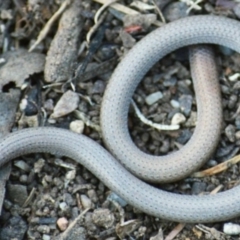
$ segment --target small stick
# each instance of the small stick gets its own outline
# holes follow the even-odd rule
[[[234,164],[240,162],[240,155],[238,155],[228,160],[213,167],[199,172],[194,173],[192,176],[193,177],[202,178],[202,177],[214,175],[223,171],[227,169]]]
[[[60,7],[48,21],[42,30],[41,30],[35,43],[30,47],[29,52],[32,52],[35,48],[46,36],[50,30],[53,24],[56,20],[70,4],[71,4],[72,0],[65,0],[61,5]]]

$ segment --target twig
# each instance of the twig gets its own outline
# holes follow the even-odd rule
[[[156,3],[156,1],[154,0],[152,0],[153,4],[154,4],[155,8],[159,15],[162,22],[165,23],[166,23],[166,21],[163,15],[161,10]]]
[[[187,13],[188,15],[191,11],[191,10],[195,9],[193,10],[200,10],[203,8],[197,4],[199,4],[204,1],[202,0],[196,0],[196,2],[193,1],[195,0],[180,0],[180,1],[185,3],[190,7],[187,9]]]
[[[205,170],[203,171],[197,172],[192,175],[192,177],[202,178],[203,177],[214,175],[223,171],[227,169],[232,166],[232,165],[237,163],[240,162],[240,155],[238,155],[228,160],[213,167]]]
[[[50,31],[51,27],[56,20],[70,4],[71,4],[72,0],[65,0],[61,5],[60,7],[48,21],[42,30],[41,30],[35,43],[30,47],[29,52],[32,52],[39,43],[45,38],[49,31]]]
[[[105,18],[107,14],[108,13],[103,13],[101,17],[99,19],[97,23],[95,23],[95,24],[89,31],[86,36],[86,41],[88,45],[90,42],[91,37],[93,34],[93,32],[94,34],[100,25],[101,25]]]
[[[182,230],[185,226],[187,224],[183,223],[179,223],[167,236],[165,239],[166,240],[171,240],[175,238]]]
[[[138,117],[143,123],[152,127],[159,130],[170,130],[170,131],[179,129],[180,126],[178,125],[167,125],[159,124],[155,123],[148,119],[141,113],[136,104],[132,99],[131,102],[131,103],[134,109],[136,114]]]
[[[128,15],[135,15],[140,14],[139,12],[123,5],[118,3],[112,3],[110,7],[120,12],[124,13]],[[154,25],[159,27],[163,25],[164,24],[157,20],[153,23]],[[94,1],[99,3],[104,4],[106,3],[106,0],[94,0]]]
[[[94,17],[94,23],[97,24],[99,17],[104,10],[109,6],[119,0],[108,0],[107,2],[103,4],[101,8],[99,8]]]

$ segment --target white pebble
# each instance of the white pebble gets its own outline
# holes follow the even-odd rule
[[[64,217],[60,218],[57,220],[57,225],[61,231],[65,231],[67,229],[68,225],[68,220]]]
[[[70,124],[70,130],[72,130],[72,131],[80,134],[83,133],[84,127],[84,122],[81,120],[74,120],[76,121],[72,121]]]
[[[62,202],[59,204],[59,208],[64,211],[65,209],[66,211],[67,206],[66,202]]]
[[[43,233],[42,240],[50,240],[52,238],[48,235],[44,234]]]
[[[155,103],[163,97],[163,96],[162,92],[158,91],[158,92],[153,93],[149,95],[145,98],[146,103],[149,105],[151,105]]]
[[[223,231],[225,234],[232,235],[236,235],[240,234],[240,225],[232,223],[225,223],[223,227]]]
[[[180,103],[179,102],[175,100],[171,100],[170,103],[172,107],[178,109],[180,107]]]
[[[240,76],[240,73],[236,73],[228,77],[229,81],[235,82],[236,81],[237,81]]]
[[[173,117],[171,121],[171,125],[178,125],[184,123],[186,121],[186,117],[181,113],[176,113]]]
[[[81,195],[80,198],[83,208],[84,209],[92,208],[92,204],[93,205],[91,200],[85,195]]]

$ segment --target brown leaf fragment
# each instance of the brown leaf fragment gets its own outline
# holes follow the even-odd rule
[[[76,64],[77,60],[77,54],[79,45],[79,41],[83,25],[83,21],[81,15],[81,11],[80,2],[82,1],[75,0],[72,4],[63,14],[60,20],[58,29],[49,49],[47,55],[44,73],[46,82],[58,82],[65,81],[72,77],[74,68]]]

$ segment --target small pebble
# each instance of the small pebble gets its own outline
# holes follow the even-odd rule
[[[37,227],[37,231],[41,233],[48,233],[46,234],[50,233],[50,227],[46,225],[42,225]]]
[[[238,3],[233,9],[234,14],[238,17],[236,18],[239,18],[240,20],[240,3]]]
[[[15,216],[11,218],[6,222],[4,224],[1,228],[0,231],[0,239],[3,240],[7,240],[11,239],[22,240],[26,239],[24,236],[28,228],[28,226],[26,222],[19,216]]]
[[[172,107],[178,109],[180,107],[180,103],[179,102],[175,100],[171,100],[170,103]]]
[[[163,95],[162,92],[158,91],[158,92],[153,93],[147,96],[145,100],[148,105],[151,105],[155,103],[159,100],[162,99]]]
[[[127,204],[127,202],[116,194],[117,193],[111,192],[108,196],[107,198],[112,201],[114,201],[118,203],[119,204],[121,205],[119,206],[125,207]]]
[[[184,95],[186,94],[182,95],[179,99],[180,108],[183,113],[185,116],[189,116],[190,115],[192,106],[193,98],[191,95]]]
[[[225,223],[223,227],[223,231],[225,234],[232,235],[236,235],[240,234],[240,226],[239,224],[231,223]]]
[[[108,228],[112,227],[114,223],[115,219],[114,214],[108,209],[104,209],[98,208],[100,209],[95,209],[93,213],[92,218],[93,222],[98,226]]]
[[[240,73],[234,73],[234,74],[228,77],[229,81],[234,82],[238,80],[240,76]]]
[[[205,191],[206,187],[206,183],[204,182],[194,182],[192,186],[191,193],[192,191],[192,195],[197,195]]]
[[[218,163],[216,160],[212,159],[208,161],[207,164],[209,167],[212,167],[217,165]]]
[[[229,98],[228,107],[229,109],[233,109],[236,105],[238,98],[236,95],[232,94]]]
[[[93,189],[91,189],[87,191],[87,194],[89,198],[90,198],[92,202],[96,203],[98,201],[98,197],[96,191]]]
[[[41,158],[36,162],[34,164],[34,172],[36,173],[40,173],[42,169],[45,164],[45,160]]]
[[[176,113],[173,117],[171,121],[171,125],[178,125],[184,123],[186,121],[186,117],[181,113]]]
[[[226,56],[230,56],[235,52],[233,50],[227,47],[223,46],[219,46],[219,48],[222,54],[224,54]]]
[[[26,183],[28,180],[28,176],[24,174],[25,175],[21,175],[19,179],[20,182],[22,183]]]
[[[177,137],[177,142],[183,145],[184,144],[191,138],[192,134],[192,132],[190,130],[186,129],[184,130],[183,130],[178,138]]]
[[[85,195],[81,195],[80,197],[81,203],[83,207],[83,209],[93,208],[92,207],[93,205],[91,200]]]
[[[240,131],[238,131],[236,132],[235,133],[236,140],[240,140]]]
[[[225,133],[227,137],[230,142],[234,142],[235,140],[235,135],[236,127],[234,125],[230,124],[225,128]]]
[[[171,22],[184,17],[187,17],[188,13],[187,14],[188,7],[186,3],[182,2],[175,2],[168,4],[165,8],[163,13],[167,21],[167,22]]]
[[[63,94],[59,100],[54,108],[53,115],[52,113],[51,118],[58,118],[66,115],[72,112],[76,109],[77,109],[79,102],[79,97],[77,93],[70,90],[69,90]]]
[[[27,187],[23,185],[17,184],[8,184],[7,187],[7,194],[9,198],[9,200],[13,202],[14,203],[19,204],[17,205],[22,206],[25,202],[28,197]]]
[[[96,80],[98,81],[95,81],[91,89],[91,94],[93,94],[100,93],[100,94],[104,92],[106,86],[105,82],[101,80]]]
[[[185,125],[187,127],[195,127],[197,122],[197,112],[193,112],[193,110],[190,114],[190,116],[186,122]]]
[[[238,115],[235,119],[235,125],[238,130],[240,130],[240,116]]]
[[[49,235],[43,234],[42,239],[43,240],[51,240],[51,237]]]
[[[64,211],[68,208],[68,204],[67,206],[66,202],[63,202],[59,203],[59,208]]]
[[[30,166],[28,164],[21,160],[17,161],[15,161],[14,164],[15,166],[22,170],[26,172],[29,172],[30,170]]]
[[[79,134],[82,134],[84,130],[84,122],[81,120],[75,120],[71,122],[70,125],[70,130]]]
[[[172,77],[170,78],[169,78],[165,80],[164,79],[163,86],[167,87],[174,86],[175,86],[177,82],[177,78],[176,77]]]
[[[67,229],[68,225],[68,220],[64,217],[60,218],[57,220],[57,225],[61,231],[65,231]]]

